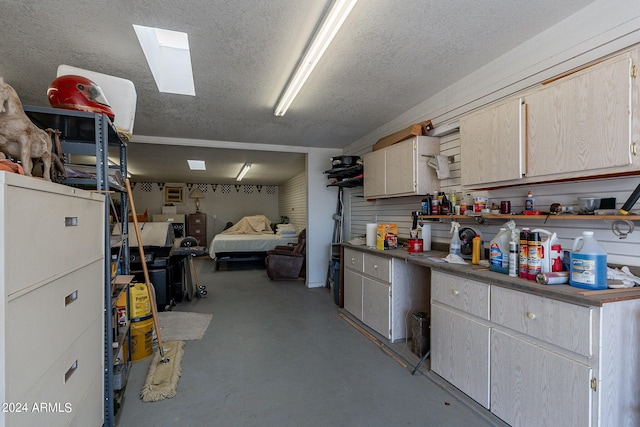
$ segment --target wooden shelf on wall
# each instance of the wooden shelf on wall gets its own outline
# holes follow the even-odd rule
[[[529,220],[554,220],[571,220],[575,221],[588,220],[619,220],[640,221],[640,215],[571,215],[567,214],[555,215],[548,215],[544,214],[538,215],[531,215],[515,214],[511,215],[495,214],[485,214],[481,215],[419,215],[418,218],[423,220],[436,219],[466,220],[483,219],[499,219],[507,221],[512,219]]]

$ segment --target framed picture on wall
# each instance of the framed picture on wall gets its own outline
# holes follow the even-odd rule
[[[165,186],[164,191],[164,204],[184,204],[184,188],[181,186]]]

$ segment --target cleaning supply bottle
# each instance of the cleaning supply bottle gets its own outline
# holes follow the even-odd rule
[[[583,235],[575,239],[570,256],[570,277],[569,284],[575,287],[590,289],[605,289],[608,287],[607,280],[607,253],[599,244],[595,238],[593,231],[583,231]]]
[[[476,234],[476,235],[472,240],[472,264],[476,265],[479,264],[480,259],[481,257],[482,243],[480,235]]]
[[[460,225],[457,221],[452,221],[451,226],[451,233],[453,233],[450,243],[450,249],[449,253],[455,255],[460,255],[461,245],[461,241],[459,235],[459,229]]]
[[[518,257],[518,253],[517,242],[513,241],[509,241],[509,276],[513,277],[517,277],[519,273]]]
[[[519,239],[520,246],[519,261],[519,277],[522,278],[527,279],[528,273],[528,248],[529,232],[530,232],[529,228],[522,228]]]
[[[508,274],[509,270],[509,243],[511,239],[511,232],[505,227],[501,227],[499,232],[490,242],[490,246],[489,250],[490,252],[489,267],[490,271],[499,272],[499,273]]]
[[[535,209],[535,199],[533,196],[531,191],[528,191],[527,197],[525,201],[525,211],[534,211]]]

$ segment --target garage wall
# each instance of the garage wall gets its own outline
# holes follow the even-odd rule
[[[362,155],[371,151],[371,146],[380,138],[418,122],[430,119],[436,127],[456,122],[461,116],[476,109],[535,87],[547,79],[640,43],[640,2],[626,0],[598,1],[480,69],[346,148],[343,154]],[[538,206],[543,210],[555,201],[569,206],[577,204],[577,197],[585,195],[616,197],[619,208],[640,181],[638,177],[522,187],[473,193],[486,195],[493,201],[510,200],[514,211],[522,210],[527,190],[533,191]],[[411,224],[411,211],[420,210],[421,197],[411,197],[366,201],[361,188],[350,191],[350,200],[346,206],[346,236],[364,235],[366,222],[398,223],[400,238],[407,238]],[[637,253],[640,236],[638,230],[626,239],[620,240],[611,231],[612,224],[601,221],[562,222],[562,228],[540,221],[525,223],[521,221],[516,225],[558,231],[563,247],[570,248],[573,240],[584,230],[593,230],[609,255],[609,262],[636,266],[640,265],[639,257],[628,255]],[[441,138],[441,154],[453,156],[454,162],[451,166],[452,177],[440,183],[445,191],[467,192],[460,186],[460,143],[459,134],[455,133]],[[461,225],[472,227],[482,235],[486,248],[501,224],[496,222],[481,225],[470,222]],[[449,244],[450,221],[432,224],[434,242]]]
[[[303,172],[283,184],[279,188],[278,213],[278,217],[285,215],[289,217],[290,223],[296,226],[299,231],[307,227],[307,177],[306,172]]]

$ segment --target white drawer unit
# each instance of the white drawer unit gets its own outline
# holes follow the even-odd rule
[[[429,268],[406,263],[406,261],[352,248],[345,248],[343,256],[344,276],[344,308],[361,321],[375,331],[392,342],[410,337],[411,328],[409,313],[429,311]]]
[[[593,308],[580,306],[498,287],[493,287],[491,297],[491,318],[492,322],[545,342],[588,357],[592,356],[593,348]]]
[[[0,293],[4,315],[0,317],[0,401],[26,404],[27,413],[0,412],[0,426],[33,426],[102,425],[104,418],[104,356],[105,196],[29,177],[0,172],[0,233],[4,245],[0,262]],[[34,410],[34,405],[44,405],[42,411]]]
[[[613,300],[600,306],[585,306],[539,296],[482,281],[434,270],[432,277],[432,307],[431,348],[432,370],[440,375],[509,424],[520,426],[560,425],[585,426],[640,426],[640,413],[636,410],[640,395],[636,380],[640,375],[640,346],[637,334],[640,329],[640,300]]]

